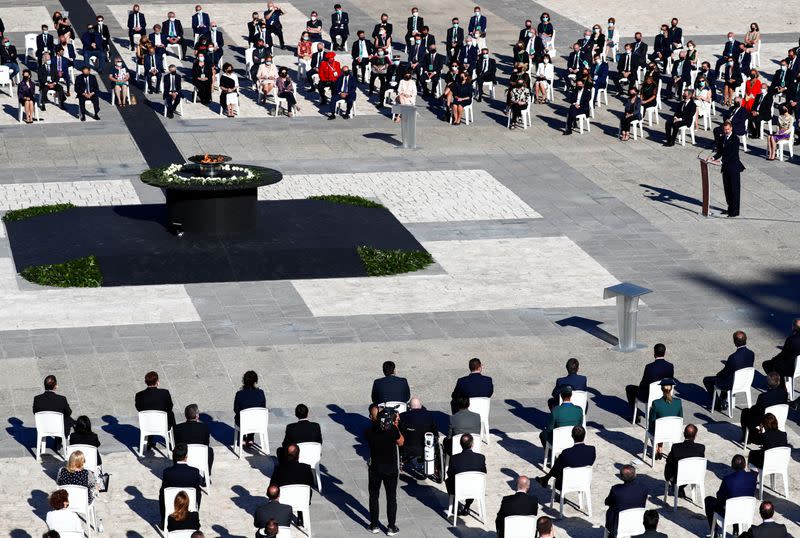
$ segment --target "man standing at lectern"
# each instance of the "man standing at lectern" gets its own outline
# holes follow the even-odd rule
[[[727,212],[728,217],[739,217],[740,205],[740,174],[745,169],[739,158],[739,137],[733,133],[733,129],[731,121],[724,121],[723,126],[723,135],[717,140],[716,151],[710,161],[721,164],[721,168],[726,202],[728,207]]]

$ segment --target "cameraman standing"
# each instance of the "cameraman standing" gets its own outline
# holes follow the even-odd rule
[[[386,493],[388,526],[387,535],[393,536],[399,533],[396,523],[397,505],[396,496],[399,474],[397,447],[403,446],[404,438],[398,427],[399,416],[393,409],[381,408],[373,404],[370,408],[370,414],[371,426],[366,430],[365,435],[370,451],[370,458],[368,464],[368,480],[370,523],[369,530],[374,534],[379,533],[379,497],[381,482],[385,486]]]

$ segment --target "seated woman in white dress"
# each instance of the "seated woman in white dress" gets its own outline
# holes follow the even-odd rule
[[[277,67],[273,62],[272,56],[267,56],[264,62],[260,64],[256,75],[261,92],[265,97],[270,94],[275,86],[278,75],[278,71]]]

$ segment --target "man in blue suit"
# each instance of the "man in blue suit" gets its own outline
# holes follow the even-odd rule
[[[356,97],[356,76],[351,74],[349,66],[345,66],[336,82],[332,93],[332,97],[328,119],[331,120],[336,120],[336,107],[339,100],[344,100],[346,103],[346,110],[343,117],[350,120],[352,110]]]
[[[134,41],[134,35],[137,34],[141,36],[145,35],[147,26],[145,15],[140,12],[140,7],[137,3],[132,6],[132,11],[128,14],[127,25],[130,46],[130,50],[134,51],[137,44]]]
[[[727,40],[723,48],[721,56],[716,63],[715,68],[718,79],[719,77],[720,66],[726,63],[728,57],[735,58],[737,55],[740,49],[741,42],[735,40],[734,32],[729,32],[727,35]]]
[[[548,401],[548,407],[552,410],[558,403],[558,397],[561,392],[562,387],[569,385],[573,390],[580,391],[587,391],[587,377],[579,374],[579,361],[575,358],[569,358],[566,364],[567,376],[561,377],[556,380],[554,388],[551,393],[552,397]]]
[[[177,71],[177,67],[173,64],[169,66],[169,71],[165,76],[163,82],[164,100],[168,118],[173,118],[175,111],[179,105],[181,98],[181,78]]]
[[[349,36],[349,17],[348,13],[343,11],[341,5],[337,3],[334,7],[334,12],[331,16],[331,25],[329,33],[332,41],[332,48],[334,51],[338,50],[344,52],[345,48],[344,46]]]
[[[706,516],[710,527],[715,514],[725,515],[725,502],[730,498],[755,496],[757,484],[758,473],[746,471],[746,460],[741,454],[737,454],[732,459],[731,466],[734,471],[723,478],[716,497],[709,496],[704,499]],[[736,528],[734,528],[734,535],[736,532]]]
[[[749,350],[746,346],[747,337],[744,331],[736,331],[733,335],[733,340],[736,347],[735,352],[728,357],[723,368],[714,376],[708,376],[703,379],[703,384],[713,398],[713,392],[715,388],[721,389],[721,393],[718,399],[720,403],[720,407],[723,411],[727,409],[727,391],[732,388],[735,372],[744,368],[753,367],[755,358],[753,351]]]
[[[568,109],[566,124],[566,129],[563,135],[571,135],[576,122],[577,115],[588,115],[590,111],[589,104],[591,97],[591,89],[585,88],[583,80],[577,80],[573,91],[568,101],[570,105]]]
[[[470,19],[468,25],[468,33],[473,35],[476,30],[480,31],[482,37],[486,37],[487,19],[485,16],[481,15],[480,7],[476,6],[474,10],[474,15]]]
[[[98,71],[103,71],[105,65],[106,59],[103,39],[101,34],[97,32],[94,24],[88,24],[86,32],[82,35],[81,39],[83,47],[83,53],[84,61],[89,65],[91,57],[96,58]]]
[[[458,62],[464,66],[469,74],[475,69],[479,53],[477,43],[473,40],[471,36],[467,36],[466,40],[466,44],[460,51],[458,55]]]
[[[647,402],[649,396],[650,384],[666,378],[674,378],[674,366],[664,358],[666,353],[666,349],[665,345],[661,343],[657,343],[654,347],[654,361],[646,365],[641,379],[639,385],[628,385],[625,389],[628,402],[632,411],[635,407],[636,400]]]
[[[457,400],[461,397],[467,398],[478,397],[491,397],[493,394],[493,383],[491,377],[482,375],[482,364],[479,358],[472,358],[468,363],[470,374],[466,376],[459,378],[453,391],[451,397],[451,410],[454,415],[458,410]]]
[[[634,482],[636,475],[636,469],[631,465],[623,465],[620,471],[620,476],[624,483],[612,486],[608,496],[605,500],[605,504],[608,508],[606,515],[605,527],[611,537],[615,537],[618,521],[619,512],[629,509],[636,508],[645,508],[648,495],[647,489],[642,485]]]
[[[586,432],[582,426],[578,425],[573,427],[572,432],[573,446],[562,451],[556,459],[553,466],[547,474],[535,479],[541,486],[547,488],[550,479],[554,477],[556,489],[560,489],[562,484],[563,474],[565,468],[577,468],[581,467],[592,466],[596,459],[596,451],[594,447],[584,444]]]
[[[593,87],[597,90],[607,88],[607,83],[609,71],[608,63],[603,61],[601,56],[598,54],[593,55],[593,64],[591,72],[593,83]],[[599,96],[598,101],[599,103]]]
[[[196,4],[195,9],[195,13],[192,17],[192,27],[195,37],[206,34],[210,26],[210,16],[202,10],[202,6]]]
[[[723,126],[723,135],[716,140],[716,151],[711,160],[721,165],[721,170],[725,197],[727,205],[727,216],[731,218],[739,216],[740,210],[741,172],[746,169],[741,162],[739,155],[740,141],[739,136],[734,133],[735,127],[731,121],[724,121]],[[742,109],[746,119],[746,110]],[[744,126],[745,134],[742,136],[746,136],[746,126]],[[751,358],[749,366],[753,366]],[[753,354],[748,350],[751,356]]]
[[[215,55],[216,63],[218,65],[224,53],[224,39],[222,31],[218,27],[216,21],[211,21],[210,29],[206,32],[209,42],[215,46]]]
[[[144,65],[147,93],[152,94],[157,92],[160,86],[161,79],[164,73],[163,62],[163,56],[156,53],[155,47],[152,44],[148,46],[148,53],[144,58]]]
[[[411,398],[409,385],[406,378],[395,376],[396,366],[393,361],[385,361],[382,366],[384,377],[374,380],[371,393],[371,402],[374,404],[380,404],[391,401],[397,401],[407,403]]]
[[[199,509],[201,498],[201,487],[205,487],[206,483],[199,470],[187,464],[188,448],[186,444],[182,443],[178,443],[174,448],[173,453],[173,466],[164,469],[162,477],[162,483],[159,492],[159,506],[162,523],[165,517],[164,506],[164,489],[170,487],[195,488],[197,508]]]

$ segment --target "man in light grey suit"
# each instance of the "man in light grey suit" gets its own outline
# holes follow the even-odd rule
[[[459,438],[463,433],[475,434],[479,434],[481,430],[481,420],[479,414],[469,410],[469,398],[465,397],[459,397],[456,402],[457,406],[457,412],[450,417],[450,421],[448,433],[449,437],[444,439],[443,444],[445,451],[449,454],[451,450],[452,438]]]

